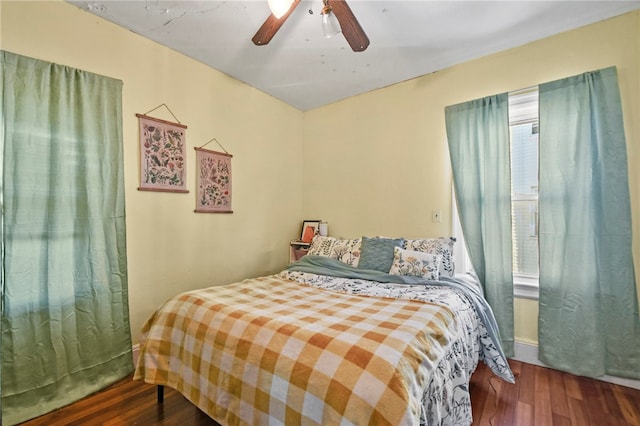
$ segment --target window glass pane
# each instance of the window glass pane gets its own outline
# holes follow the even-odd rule
[[[534,97],[530,92],[523,95],[514,95],[510,96],[511,164],[512,208],[513,275],[532,277],[538,277],[538,135],[537,112],[537,90]]]

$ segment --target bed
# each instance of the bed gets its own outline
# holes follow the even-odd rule
[[[469,379],[481,359],[502,379],[513,383],[513,376],[501,348],[495,320],[476,282],[454,275],[452,260],[442,249],[453,243],[446,239],[428,239],[429,246],[412,245],[416,240],[393,240],[393,244],[378,244],[372,260],[368,254],[372,245],[367,237],[346,241],[335,239],[329,248],[325,237],[315,237],[307,255],[278,274],[183,293],[169,300],[156,311],[143,327],[138,361],[134,378],[149,383],[174,388],[221,425],[362,425],[467,425],[472,423]]]

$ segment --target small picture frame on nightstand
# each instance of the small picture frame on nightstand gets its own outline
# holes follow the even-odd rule
[[[301,234],[300,241],[307,243],[311,243],[314,236],[318,234],[319,230],[320,220],[304,220],[302,224]]]

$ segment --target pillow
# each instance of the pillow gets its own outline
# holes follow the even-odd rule
[[[362,237],[360,259],[358,265],[358,269],[364,269],[375,270],[387,273],[392,266],[394,255],[394,247],[401,247],[404,241],[402,238],[396,239],[378,237],[374,238]]]
[[[356,239],[342,239],[336,239],[332,247],[330,257],[336,259],[354,267],[358,266],[360,258],[361,244],[362,240],[360,238]]]
[[[394,249],[394,256],[392,265],[388,274],[398,275],[422,277],[429,280],[438,280],[440,275],[439,271],[442,257],[434,254],[409,250],[405,250],[396,246]]]
[[[440,238],[420,239],[405,239],[403,247],[404,249],[427,253],[435,254],[442,257],[440,265],[440,275],[454,277],[454,263],[453,246],[456,240],[454,237],[440,237]]]
[[[330,256],[333,245],[336,239],[333,237],[328,237],[324,236],[316,235],[313,239],[309,248],[308,255],[316,255],[328,257]]]

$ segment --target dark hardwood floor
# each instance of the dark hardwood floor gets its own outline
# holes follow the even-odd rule
[[[512,360],[511,364],[516,378],[516,385],[508,384],[494,376],[482,362],[472,377],[471,390],[474,419],[473,425],[508,426],[640,426],[640,390],[634,389],[576,376]],[[138,425],[217,426],[215,422],[197,409],[176,391],[166,388],[164,404],[156,404],[156,387],[127,378],[103,391],[49,414],[22,424],[24,426],[105,426]]]
[[[516,361],[509,361],[516,376],[516,384],[509,384],[492,375],[489,369],[481,363],[471,380],[471,392],[474,417],[473,425],[512,426],[539,426],[543,425],[568,426],[640,426],[640,390],[569,374]]]

